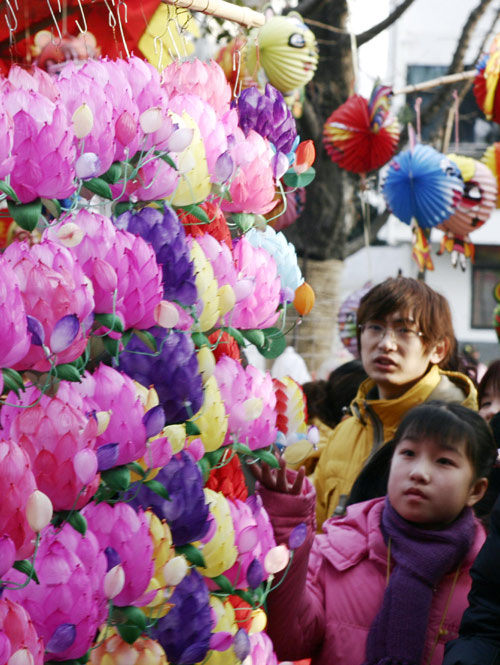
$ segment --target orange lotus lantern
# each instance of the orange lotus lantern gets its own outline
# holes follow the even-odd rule
[[[293,304],[298,313],[302,316],[304,316],[310,313],[315,303],[315,294],[313,288],[306,282],[304,282],[296,289]]]

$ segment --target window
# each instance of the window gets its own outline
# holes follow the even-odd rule
[[[471,328],[493,328],[493,311],[497,303],[494,297],[493,292],[495,287],[500,281],[500,246],[484,245],[476,245],[474,263],[472,267],[472,289]]]

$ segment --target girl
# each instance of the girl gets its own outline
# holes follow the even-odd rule
[[[350,506],[344,518],[326,520],[322,535],[315,535],[314,491],[302,468],[299,472],[286,470],[282,460],[277,473],[265,465],[254,471],[260,482],[258,491],[269,513],[278,543],[286,543],[292,529],[304,521],[309,529],[306,541],[296,552],[291,566],[281,583],[268,597],[268,630],[280,659],[312,658],[312,665],[441,665],[445,643],[456,636],[470,586],[469,569],[485,538],[484,529],[473,515],[472,506],[483,496],[488,483],[487,476],[496,456],[496,447],[488,426],[475,412],[456,404],[428,402],[408,412],[397,431],[386,496]]]
[[[489,422],[494,415],[500,411],[500,358],[491,363],[481,380],[478,387],[478,394],[479,412],[482,417]]]

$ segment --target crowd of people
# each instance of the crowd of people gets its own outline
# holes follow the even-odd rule
[[[399,276],[375,285],[361,300],[357,314],[357,333],[360,361],[352,361],[334,370],[326,381],[304,384],[311,423],[317,424],[321,438],[316,450],[293,466],[281,458],[279,469],[252,465],[258,493],[269,514],[277,542],[284,544],[297,529],[305,531],[305,542],[296,550],[290,567],[268,599],[268,630],[279,658],[292,661],[307,659],[314,665],[500,665],[500,577],[496,571],[500,555],[500,469],[496,467],[500,440],[500,359],[494,362],[478,377],[459,356],[448,300],[421,281]]]

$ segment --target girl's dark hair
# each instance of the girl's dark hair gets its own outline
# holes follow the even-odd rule
[[[500,359],[497,359],[489,365],[478,386],[478,400],[479,408],[481,408],[481,404],[484,394],[487,389],[490,389],[494,392],[500,394]]]
[[[404,438],[418,439],[424,437],[440,440],[450,445],[456,445],[465,441],[466,454],[474,469],[476,478],[488,477],[490,473],[497,456],[497,447],[491,430],[485,421],[478,413],[459,404],[436,401],[429,401],[410,410],[402,420],[396,432],[394,439],[394,448]]]
[[[386,495],[391,461],[395,447],[406,435],[418,438],[427,436],[434,439],[441,439],[452,445],[465,441],[466,453],[472,464],[476,478],[490,477],[497,454],[497,443],[489,426],[476,412],[458,404],[435,401],[429,401],[409,411],[400,424],[393,440],[385,444],[369,459],[353,484],[348,504],[353,504]],[[477,516],[483,517],[489,514],[499,490],[499,482],[496,478],[494,484],[484,498],[473,507]]]
[[[344,409],[349,405],[356,395],[359,385],[367,376],[360,360],[354,360],[341,365],[331,372],[327,381],[322,380],[305,383],[302,387],[306,398],[309,421],[314,417],[316,417],[333,429],[340,421],[344,414]]]

